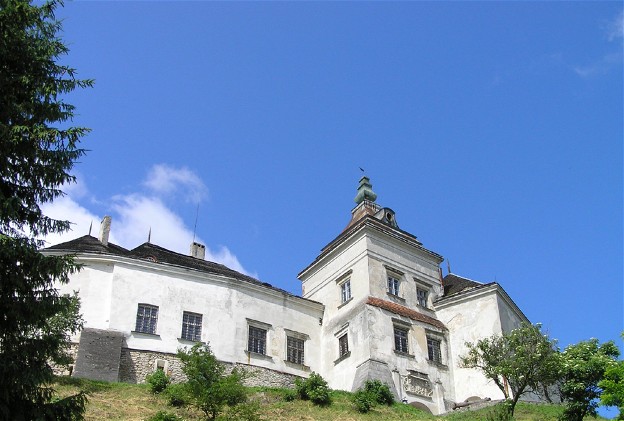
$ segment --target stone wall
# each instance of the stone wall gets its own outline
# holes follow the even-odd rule
[[[177,383],[185,381],[186,377],[182,371],[182,365],[179,359],[173,354],[150,351],[127,349],[129,348],[122,348],[121,353],[119,376],[119,381],[131,383],[144,383],[146,376],[155,371],[159,365],[171,378],[172,382]],[[278,371],[246,364],[221,362],[226,366],[226,372],[230,372],[235,367],[246,373],[244,384],[248,386],[287,387],[293,387],[295,379],[300,378],[298,376]]]
[[[74,364],[70,364],[69,366],[62,366],[52,363],[51,362],[51,366],[55,375],[60,376],[67,376],[72,374],[74,368]],[[70,343],[67,351],[71,358],[74,363],[75,363],[77,357],[78,349],[78,343]]]

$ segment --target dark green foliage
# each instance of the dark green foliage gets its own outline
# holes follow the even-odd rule
[[[361,413],[368,413],[375,405],[374,396],[370,393],[363,389],[358,389],[352,396],[352,400],[357,411]]]
[[[187,390],[185,384],[170,384],[165,390],[165,394],[167,398],[168,404],[174,407],[182,407],[187,405],[190,401],[190,397]]]
[[[208,345],[197,344],[189,350],[178,350],[178,356],[183,364],[183,371],[189,380],[183,385],[190,399],[190,403],[202,411],[210,419],[215,419],[225,405],[233,406],[246,401],[246,391],[242,383],[243,376],[236,368],[229,375],[225,375],[225,366],[218,361],[210,349]]]
[[[92,81],[75,79],[75,70],[57,63],[68,50],[58,35],[62,24],[54,18],[54,12],[59,3],[54,1],[31,4],[21,0],[0,0],[0,294],[0,362],[0,419],[79,419],[87,399],[81,394],[53,401],[53,391],[49,386],[54,379],[51,364],[66,365],[71,361],[66,351],[70,335],[81,329],[78,298],[60,295],[53,285],[68,282],[68,275],[79,268],[70,257],[43,256],[36,251],[44,243],[36,239],[47,234],[63,232],[69,228],[69,222],[54,220],[43,214],[40,206],[62,195],[61,185],[75,181],[70,172],[74,163],[85,152],[76,145],[88,129],[68,126],[75,109],[61,98],[76,88],[90,86]]]
[[[378,380],[367,380],[364,386],[364,390],[369,393],[374,397],[374,401],[378,404],[386,405],[390,406],[395,402],[394,397],[388,385]]]
[[[283,397],[284,401],[291,402],[297,399],[298,395],[296,391],[291,389],[287,389],[283,394]]]
[[[503,402],[492,407],[486,415],[486,421],[513,421],[513,414],[510,405],[510,401],[508,400]]]
[[[146,382],[148,383],[150,391],[155,394],[158,394],[164,391],[170,383],[170,379],[163,370],[157,369],[156,371],[150,374],[146,378]]]
[[[561,355],[561,383],[560,387],[561,397],[565,404],[565,408],[561,419],[568,421],[581,421],[587,415],[595,416],[598,403],[602,391],[599,386],[599,382],[603,380],[606,370],[616,365],[616,360],[619,355],[619,350],[614,342],[610,341],[600,345],[597,339],[591,339],[567,347]]]
[[[598,386],[602,389],[601,402],[602,405],[611,406],[615,406],[619,408],[618,420],[624,420],[624,361],[620,360],[606,370],[602,381],[599,382]]]
[[[309,400],[318,405],[323,406],[331,404],[330,390],[326,382],[321,375],[314,372],[313,371],[307,379],[295,379],[295,386],[296,392],[300,399],[305,400]]]
[[[367,413],[375,406],[379,404],[391,406],[394,402],[394,397],[388,385],[378,380],[367,380],[362,388],[359,389],[353,394],[352,399],[357,410],[362,413]]]
[[[172,413],[171,413],[164,411],[160,411],[148,419],[148,421],[183,421],[183,419]]]
[[[463,367],[480,369],[486,377],[492,380],[504,394],[511,416],[513,416],[515,405],[520,397],[531,390],[540,390],[555,383],[558,379],[559,373],[559,361],[555,341],[550,340],[541,330],[541,325],[524,325],[501,336],[497,335],[480,340],[476,344],[466,343],[469,352],[460,358]],[[504,384],[506,380],[511,392],[511,396]]]

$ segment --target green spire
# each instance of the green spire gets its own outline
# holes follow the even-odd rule
[[[368,177],[363,175],[359,182],[360,183],[358,187],[357,194],[354,200],[358,204],[359,204],[366,200],[373,202],[376,200],[377,196],[372,190],[372,186]]]

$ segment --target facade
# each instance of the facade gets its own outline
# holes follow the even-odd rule
[[[69,284],[61,286],[62,292],[79,291],[86,328],[75,339],[77,352],[73,375],[119,381],[141,382],[150,371],[162,368],[175,377],[182,376],[175,354],[178,348],[200,342],[209,343],[217,358],[229,365],[236,365],[253,372],[252,380],[259,384],[281,386],[292,384],[294,378],[305,377],[312,371],[320,373],[334,389],[357,390],[367,379],[378,379],[388,384],[397,398],[439,414],[468,399],[502,398],[502,393],[478,371],[459,367],[459,357],[466,351],[463,343],[510,330],[528,320],[498,283],[483,284],[452,274],[442,278],[440,267],[444,257],[425,248],[416,237],[400,229],[393,210],[379,206],[367,177],[361,178],[351,219],[345,230],[321,250],[320,255],[298,275],[302,285],[302,296],[298,296],[204,259],[204,246],[194,243],[188,257],[147,242],[130,251],[108,242],[110,218],[104,218],[99,238],[87,236],[43,250],[45,254],[74,254],[84,269],[73,275]]]

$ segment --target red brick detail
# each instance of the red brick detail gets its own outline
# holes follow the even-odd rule
[[[407,317],[413,320],[419,321],[436,327],[442,329],[447,330],[446,326],[440,321],[434,318],[421,313],[404,306],[388,301],[373,297],[368,297],[367,304],[389,311],[393,313]]]

